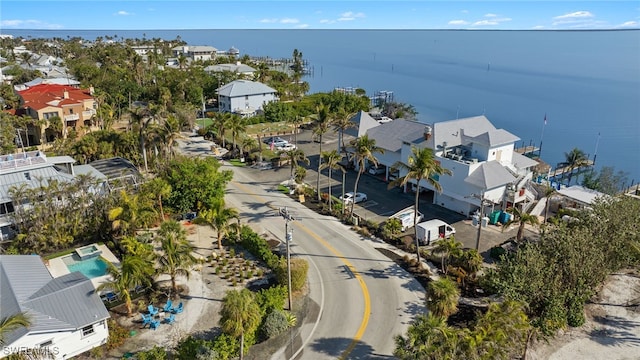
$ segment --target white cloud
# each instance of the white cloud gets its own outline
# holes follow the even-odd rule
[[[470,12],[467,10],[461,10],[461,13],[466,14]]]
[[[49,23],[38,20],[29,19],[27,20],[22,20],[16,19],[14,20],[4,20],[0,21],[0,27],[13,28],[18,28],[41,29],[62,29],[63,27],[62,25]]]
[[[473,23],[472,26],[494,26],[499,24],[499,22],[491,20],[481,20]]]
[[[466,21],[458,19],[459,20],[452,20],[448,22],[448,25],[466,25],[470,23]]]
[[[294,18],[284,18],[279,21],[279,22],[283,24],[295,24],[299,23],[299,20]]]
[[[553,18],[555,20],[574,19],[578,19],[591,18],[595,16],[590,12],[588,11],[576,11],[578,12],[568,13],[563,15],[557,16]]]
[[[279,20],[277,19],[272,19],[274,18],[268,19],[267,18],[259,20],[260,23],[275,23]]]
[[[319,22],[322,24],[331,24],[335,23],[335,20],[323,19],[322,18]]]
[[[296,26],[296,28],[301,29],[308,28],[309,26],[309,24],[300,24]]]
[[[122,16],[126,16],[133,15],[133,14],[123,10],[121,10],[114,14],[115,15]]]
[[[545,29],[545,26],[541,25],[537,25],[533,27],[532,26],[532,30],[538,30]]]
[[[361,12],[355,13],[351,11],[349,11],[341,14],[337,21],[351,21],[356,19],[357,18],[364,18],[365,16],[365,14]]]
[[[628,21],[626,22],[625,22],[616,26],[616,28],[640,28],[640,23],[636,21]]]
[[[483,16],[489,18],[494,18],[498,16],[497,14],[489,13],[488,13]]]

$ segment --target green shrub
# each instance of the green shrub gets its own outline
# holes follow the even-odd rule
[[[491,258],[497,261],[498,260],[506,253],[506,250],[500,246],[496,246],[491,248],[489,254]]]
[[[177,359],[184,360],[192,360],[196,358],[198,354],[202,352],[202,348],[210,348],[212,345],[212,343],[208,341],[200,339],[197,339],[191,336],[189,336],[180,342],[175,349],[175,354]]]
[[[289,325],[287,317],[283,310],[274,310],[266,316],[263,322],[261,329],[261,334],[264,339],[268,339],[276,336],[282,333],[288,329]]]
[[[261,260],[264,261],[269,268],[274,269],[278,266],[280,258],[271,251],[265,239],[264,239],[247,226],[243,226],[241,233],[241,245],[248,251]]]
[[[292,291],[298,291],[302,289],[306,283],[308,270],[309,265],[307,261],[303,259],[299,258],[291,259],[291,283]],[[284,285],[288,283],[287,274],[287,265],[285,260],[283,259],[276,270],[276,276],[279,284],[283,284]]]
[[[263,289],[256,293],[256,301],[259,305],[262,311],[263,316],[275,310],[282,310],[288,295],[286,286],[281,285],[278,285]]]
[[[167,357],[167,353],[165,349],[159,346],[154,346],[152,349],[144,351],[138,352],[135,355],[137,360],[165,360]]]
[[[129,338],[129,331],[125,328],[120,325],[113,319],[108,319],[107,321],[109,332],[108,339],[106,345],[107,350],[111,350],[120,346],[124,344],[127,338]]]
[[[212,344],[213,349],[217,355],[216,360],[227,360],[235,358],[239,356],[240,349],[240,345],[238,339],[223,333],[214,340]],[[244,348],[247,348],[246,344]]]

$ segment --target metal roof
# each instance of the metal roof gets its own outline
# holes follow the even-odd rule
[[[131,175],[137,178],[141,178],[140,172],[138,170],[135,165],[128,160],[120,157],[116,157],[112,158],[99,160],[94,161],[89,164],[96,170],[103,174],[109,179],[115,179]]]
[[[11,171],[7,170],[0,173],[0,203],[11,201],[11,198],[9,194],[12,187],[18,187],[25,183],[26,187],[34,189],[42,186],[47,187],[52,181],[67,182],[72,181],[74,177],[71,175],[56,170],[54,165],[50,163],[44,163],[43,167],[35,168],[32,166],[13,169]]]
[[[503,129],[493,129],[476,136],[469,138],[472,142],[484,145],[488,147],[495,147],[503,145],[512,144],[521,139],[516,136]],[[468,130],[463,129],[465,134]]]
[[[235,80],[217,89],[218,94],[221,96],[231,97],[229,98],[235,97],[252,95],[269,94],[274,94],[278,92],[276,90],[262,83],[246,80]]]
[[[525,169],[533,167],[539,165],[539,162],[519,153],[514,151],[512,155],[512,162],[515,167],[519,169]]]
[[[344,132],[345,135],[349,135],[356,138],[361,136],[365,134],[368,130],[372,128],[380,125],[377,121],[366,112],[361,110],[353,116],[350,120],[355,126],[345,129]]]
[[[514,182],[516,179],[508,170],[497,161],[489,161],[482,164],[469,175],[464,181],[480,188],[481,189],[486,190],[491,189]]]
[[[558,190],[558,193],[564,196],[580,202],[584,204],[593,204],[596,199],[600,197],[605,197],[609,196],[605,194],[592,189],[589,189],[578,185],[574,185],[569,187]]]
[[[367,130],[368,137],[376,140],[376,146],[382,148],[386,151],[394,152],[398,152],[401,150],[403,142],[408,142],[412,143],[419,138],[422,138],[426,124],[415,121],[400,119],[395,120]]]
[[[75,330],[109,317],[109,314],[89,279],[79,272],[75,272],[53,279],[39,256],[35,255],[0,255],[0,291],[2,303],[0,310],[0,317],[5,318],[21,312],[27,312],[31,317],[31,325],[29,329],[21,328],[10,333],[5,338],[6,343],[10,344],[29,332],[33,333],[55,331]]]

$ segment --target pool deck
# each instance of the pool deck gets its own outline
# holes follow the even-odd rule
[[[55,278],[71,273],[70,272],[66,264],[64,263],[63,258],[70,255],[67,255],[55,258],[49,260],[48,263],[45,261],[47,268],[52,276]],[[94,244],[101,252],[100,256],[107,260],[117,266],[120,262],[115,256],[107,247],[106,245]],[[96,288],[108,279],[109,275],[105,275],[91,279],[95,289]]]

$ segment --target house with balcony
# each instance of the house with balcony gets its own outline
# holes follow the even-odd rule
[[[173,56],[178,57],[183,56],[190,59],[194,61],[202,60],[203,61],[211,60],[215,59],[218,50],[214,47],[210,46],[190,46],[185,45],[172,48]]]
[[[521,139],[503,129],[498,129],[483,115],[479,116],[435,123],[423,126],[423,136],[413,141],[404,141],[400,156],[405,162],[411,154],[411,146],[427,147],[433,150],[439,164],[452,172],[452,176],[444,175],[437,178],[442,188],[442,193],[434,192],[434,203],[468,216],[479,209],[484,201],[486,209],[504,209],[515,206],[524,208],[533,203],[537,195],[529,183],[533,174],[533,169],[538,162],[514,151],[515,143]],[[425,180],[418,185],[429,190],[434,190]]]
[[[67,85],[43,83],[29,87],[16,93],[20,96],[20,107],[16,113],[18,115],[26,115],[38,121],[28,127],[28,133],[25,145],[36,145],[52,141],[57,137],[66,138],[71,130],[81,133],[84,126],[92,126],[92,119],[96,113],[97,103],[93,97],[93,88],[81,89]],[[51,126],[50,118],[59,117],[62,123],[62,128],[57,130]]]
[[[221,112],[230,112],[235,113],[243,117],[248,117],[256,115],[258,111],[262,111],[265,104],[274,101],[278,101],[277,91],[274,89],[262,83],[248,80],[236,80],[222,86],[217,89],[219,110]]]
[[[54,279],[40,257],[36,255],[0,255],[0,321],[21,313],[27,314],[31,323],[29,327],[20,327],[3,334],[4,345],[0,354],[1,358],[30,349],[45,351],[54,359],[68,359],[106,343],[109,334],[107,320],[110,316],[92,283],[87,277],[79,272],[73,272]]]

